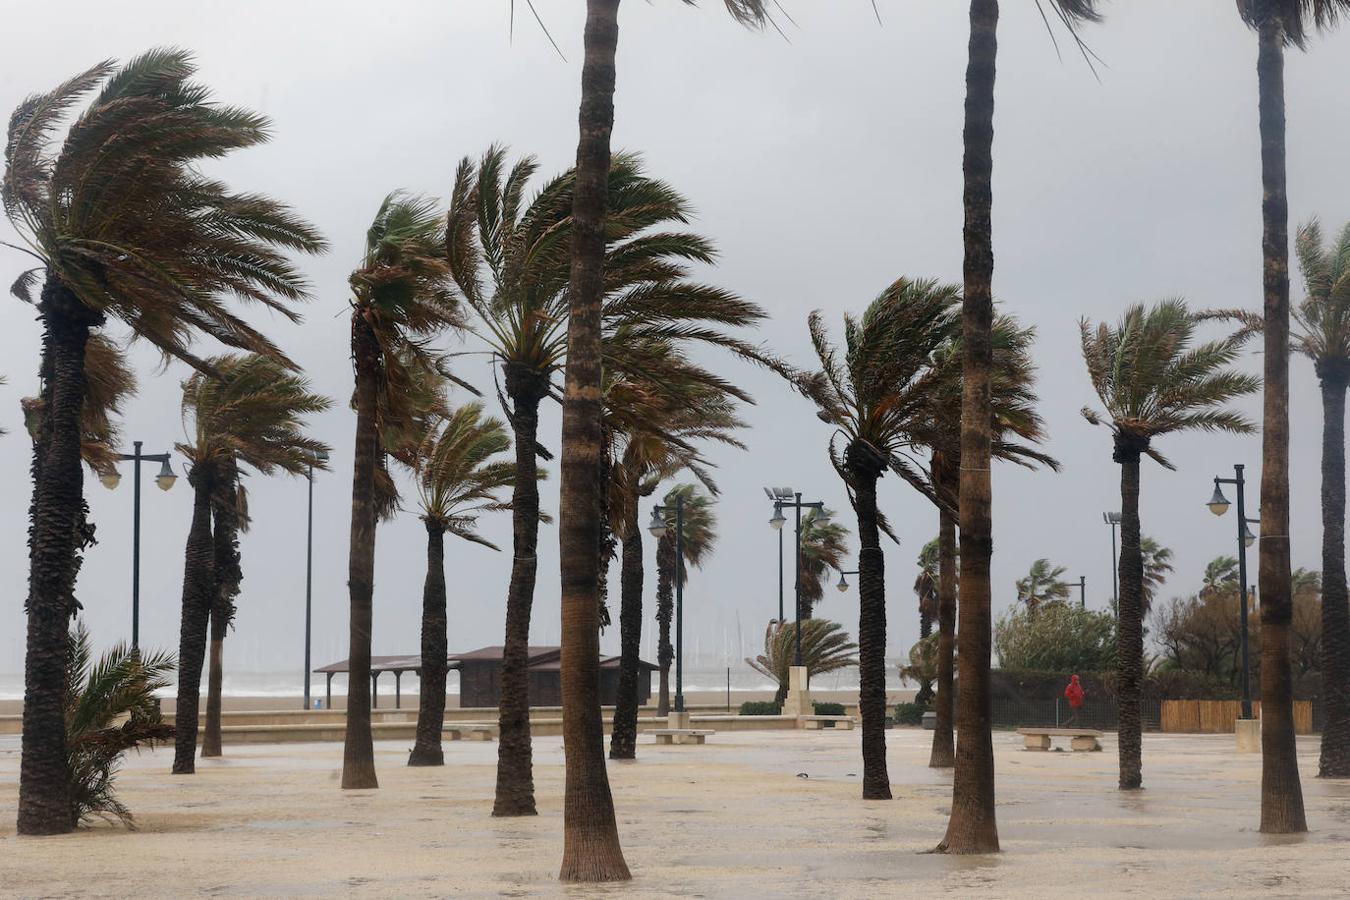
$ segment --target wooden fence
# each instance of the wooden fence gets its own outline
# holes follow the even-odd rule
[[[1161,704],[1160,731],[1172,733],[1234,733],[1236,720],[1240,716],[1241,702],[1236,700],[1163,700]],[[1294,705],[1295,731],[1299,734],[1310,734],[1313,730],[1313,717],[1312,702],[1295,700]],[[1260,701],[1252,701],[1253,715],[1260,718]]]

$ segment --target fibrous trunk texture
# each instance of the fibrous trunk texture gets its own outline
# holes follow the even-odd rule
[[[990,566],[992,551],[992,487],[990,473],[992,417],[990,374],[992,363],[991,333],[993,316],[992,285],[994,266],[991,223],[992,205],[991,184],[995,74],[999,7],[997,0],[971,0],[964,130],[964,219],[963,376],[959,523],[962,540],[960,566],[958,732],[951,813],[946,833],[937,850],[949,853],[987,853],[999,850],[995,810],[995,779],[990,720],[990,667],[992,636]]]
[[[1262,833],[1291,833],[1307,831],[1297,760],[1293,712],[1293,688],[1289,629],[1293,611],[1289,530],[1289,380],[1288,207],[1286,189],[1284,66],[1284,31],[1280,17],[1270,10],[1259,28],[1258,79],[1263,188],[1263,229],[1264,345],[1262,459],[1259,570],[1261,633],[1262,762],[1261,829]]]
[[[957,581],[956,562],[957,556],[956,523],[954,516],[946,510],[939,510],[939,523],[938,639],[935,720],[929,766],[936,768],[951,768],[955,763],[954,716],[955,707],[954,678],[957,601]]]
[[[673,598],[673,588],[676,563],[676,544],[674,530],[669,528],[658,541],[657,550],[658,578],[656,596],[656,618],[658,625],[657,663],[659,667],[659,682],[657,716],[667,716],[670,708],[669,676],[675,653],[671,641],[671,627],[674,609]]]
[[[350,602],[348,691],[342,779],[342,789],[369,789],[379,787],[374,762],[371,723],[371,654],[376,516],[374,500],[374,483],[379,451],[377,409],[380,349],[373,329],[359,309],[353,312],[352,337],[356,384],[355,395],[356,418],[349,554],[349,594]]]
[[[1142,787],[1142,719],[1143,641],[1143,564],[1139,507],[1141,447],[1122,446],[1123,440],[1117,437],[1115,458],[1121,467],[1121,506],[1117,648],[1119,725],[1119,766],[1118,785],[1121,790],[1133,790]]]
[[[446,697],[446,683],[448,667],[448,623],[446,585],[444,567],[444,526],[439,522],[428,519],[425,523],[427,534],[427,571],[424,584],[421,641],[421,670],[419,676],[419,710],[415,743],[407,763],[411,766],[436,766],[444,764],[442,737]]]
[[[629,503],[622,539],[620,583],[620,669],[609,755],[611,759],[635,759],[639,700],[639,658],[642,626],[642,595],[644,575],[642,538],[638,520],[637,503]]]
[[[607,192],[613,112],[619,0],[588,0],[573,213],[567,357],[564,393],[561,466],[560,529],[563,736],[565,753],[564,842],[560,879],[566,882],[624,881],[631,877],[622,853],[606,767],[599,690],[599,579],[597,550],[602,526],[597,513],[601,444],[601,312]]]
[[[223,755],[221,737],[221,721],[223,678],[223,646],[234,612],[234,603],[242,578],[238,548],[237,468],[232,461],[225,465],[216,499],[213,505],[213,542],[215,591],[209,617],[208,688],[201,755],[204,759]]]
[[[1350,615],[1345,566],[1345,526],[1346,504],[1344,416],[1347,383],[1343,374],[1324,373],[1321,379],[1324,419],[1322,458],[1322,670],[1325,717],[1319,763],[1320,777],[1350,778]]]
[[[212,529],[212,502],[218,483],[211,463],[200,462],[189,472],[189,482],[194,492],[193,513],[185,551],[185,565],[182,594],[175,716],[175,752],[172,770],[173,774],[194,774],[197,747],[201,677],[205,657],[210,613],[215,600],[214,549]]]
[[[548,388],[547,375],[518,365],[507,365],[505,373],[506,390],[512,401],[511,423],[514,433],[517,471],[512,497],[513,559],[508,590],[499,705],[498,761],[493,816],[536,815],[532,770],[532,748],[529,721],[528,675],[528,640],[536,578],[539,513],[537,454],[538,407]]]
[[[859,562],[859,582],[860,604],[858,637],[860,682],[859,700],[862,730],[863,799],[886,800],[892,797],[887,767],[885,730],[886,714],[885,658],[886,620],[884,581],[884,557],[880,547],[877,517],[876,485],[879,474],[873,466],[857,464],[851,466],[860,549]]]

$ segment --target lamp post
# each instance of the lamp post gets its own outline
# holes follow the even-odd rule
[[[840,577],[836,585],[837,590],[842,593],[847,591],[849,587],[846,577],[848,575],[856,575],[860,574],[860,570],[840,570]]]
[[[1085,609],[1086,605],[1086,589],[1085,584],[1086,580],[1085,576],[1080,576],[1079,580],[1080,596],[1080,608]]]
[[[830,517],[822,501],[812,502],[802,502],[800,492],[793,492],[788,488],[773,489],[774,514],[769,521],[771,527],[781,532],[786,519],[782,512],[786,508],[795,509],[795,536],[796,540],[794,589],[795,623],[796,632],[795,637],[794,666],[801,666],[801,561],[801,521],[803,508],[817,511],[816,522],[821,525],[828,524]]]
[[[684,712],[684,702],[682,690],[682,606],[684,559],[683,554],[684,533],[683,522],[684,495],[676,492],[674,508],[676,533],[675,538],[675,656],[676,681],[674,710],[678,713]],[[659,540],[665,535],[667,528],[665,514],[672,511],[671,507],[657,504],[653,508],[653,513],[648,531]]]
[[[1214,477],[1214,493],[1206,505],[1215,516],[1223,516],[1231,505],[1220,488],[1224,484],[1236,485],[1237,530],[1239,577],[1241,594],[1240,609],[1241,637],[1242,694],[1241,718],[1252,719],[1250,684],[1248,627],[1248,591],[1246,551],[1255,541],[1255,536],[1247,526],[1259,523],[1259,519],[1248,518],[1245,513],[1245,489],[1244,464],[1235,464],[1235,478],[1229,479]]]
[[[116,454],[117,461],[133,461],[133,553],[132,576],[132,625],[131,642],[133,651],[137,651],[139,646],[139,589],[141,498],[141,461],[161,462],[161,468],[155,479],[157,486],[164,491],[171,489],[177,479],[170,465],[170,453],[146,454],[141,453],[143,442],[133,441],[133,454]],[[109,490],[115,489],[121,481],[121,475],[113,468],[100,475],[100,482]]]
[[[1118,574],[1117,551],[1117,528],[1121,523],[1123,515],[1119,512],[1103,512],[1103,521],[1111,527],[1112,569],[1112,579],[1113,591],[1112,596],[1113,606],[1118,605]]]
[[[314,464],[327,462],[329,455],[326,451],[320,450],[315,453],[313,461],[309,464],[307,476],[308,486],[307,541],[306,568],[305,616],[304,661],[304,708],[309,710],[311,703],[311,645],[312,623],[312,572]]]

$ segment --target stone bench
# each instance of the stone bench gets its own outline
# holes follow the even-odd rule
[[[1072,751],[1098,751],[1102,749],[1097,739],[1104,733],[1091,729],[1067,728],[1019,728],[1018,733],[1024,736],[1025,750],[1048,751],[1052,745],[1052,737],[1069,737]]]
[[[496,735],[497,725],[482,725],[462,724],[454,725],[446,724],[442,726],[443,735],[449,740],[453,741],[460,740],[467,736],[468,740],[483,741],[492,741]]]
[[[818,730],[826,727],[831,723],[836,730],[853,730],[855,724],[852,717],[844,716],[832,716],[813,715],[797,717],[801,728],[809,730]]]
[[[669,745],[690,743],[703,745],[707,736],[716,734],[715,730],[704,730],[670,728],[666,729],[652,729],[643,733],[655,735],[655,743]]]

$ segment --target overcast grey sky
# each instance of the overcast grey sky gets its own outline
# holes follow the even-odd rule
[[[995,153],[996,292],[1010,311],[1038,327],[1043,411],[1063,474],[995,471],[995,607],[1014,600],[1013,581],[1042,555],[1088,578],[1088,605],[1103,608],[1110,595],[1110,543],[1100,513],[1119,504],[1108,433],[1085,424],[1077,410],[1094,399],[1078,351],[1077,318],[1114,318],[1127,303],[1181,294],[1197,305],[1260,307],[1260,194],[1254,36],[1239,23],[1230,0],[1133,0],[1108,5],[1109,21],[1084,33],[1103,62],[1100,82],[1069,52],[1059,61],[1030,0],[1012,0],[1002,11]],[[520,15],[509,38],[506,0],[371,2],[12,3],[0,73],[0,110],[96,62],[167,44],[191,47],[219,100],[256,107],[274,118],[274,141],[210,167],[238,189],[265,191],[292,204],[325,232],[333,251],[303,263],[317,290],[304,325],[266,324],[337,406],[312,425],[335,448],[334,471],[316,482],[315,664],[346,656],[346,568],[352,437],[345,284],[378,201],[395,187],[446,197],[456,161],[497,141],[538,156],[545,174],[569,167],[575,152],[583,3],[535,0],[568,60],[560,61],[534,23]],[[791,40],[737,29],[713,0],[694,10],[672,0],[629,1],[622,6],[614,147],[642,151],[653,173],[673,182],[698,208],[697,228],[720,244],[721,263],[705,276],[763,304],[772,314],[757,336],[801,363],[810,360],[804,318],[818,307],[836,324],[899,275],[961,279],[961,122],[967,25],[964,4],[953,0],[881,0],[882,27],[866,2],[785,1],[798,26],[784,25]],[[847,499],[824,454],[830,431],[774,378],[725,359],[711,360],[755,393],[746,452],[711,451],[720,468],[720,546],[687,588],[686,646],[735,660],[737,627],[752,646],[776,608],[776,543],[761,485],[786,484],[842,509]],[[300,671],[304,581],[305,481],[252,478],[253,531],[243,538],[245,581],[226,662],[235,669]],[[1318,213],[1332,229],[1350,218],[1349,137],[1350,30],[1288,56],[1289,192],[1294,223]],[[1213,477],[1240,461],[1259,472],[1259,439],[1184,435],[1159,442],[1179,472],[1145,463],[1142,503],[1144,530],[1175,550],[1177,570],[1166,595],[1192,590],[1206,561],[1234,549],[1232,514],[1218,522],[1203,507]],[[32,309],[10,299],[0,305],[0,418],[11,433],[0,441],[0,561],[10,578],[0,611],[0,673],[22,670],[28,453],[17,401],[35,390],[38,332]],[[116,492],[85,482],[101,543],[89,551],[78,591],[94,638],[103,645],[130,632],[130,478]],[[143,500],[142,645],[174,648],[190,493],[185,482],[164,495],[148,483]],[[510,527],[503,515],[483,526],[506,554],[459,542],[448,547],[451,649],[501,642]],[[378,532],[374,652],[416,652],[425,533],[412,513]],[[884,479],[880,498],[903,543],[886,548],[891,657],[917,638],[913,559],[937,526],[930,506],[895,478]],[[1319,400],[1310,363],[1293,361],[1293,564],[1318,568]],[[180,364],[159,372],[156,355],[138,346],[133,354],[143,388],[126,413],[125,434],[158,452],[180,439]],[[558,633],[557,530],[544,527],[532,640],[554,643]],[[829,591],[820,613],[856,629],[857,594]],[[0,284],[28,266],[20,254],[0,249]],[[468,356],[458,373],[490,389],[485,360]],[[541,438],[557,449],[558,413],[545,414]],[[556,509],[557,478],[544,485],[544,506]],[[617,627],[602,642],[617,653]]]

